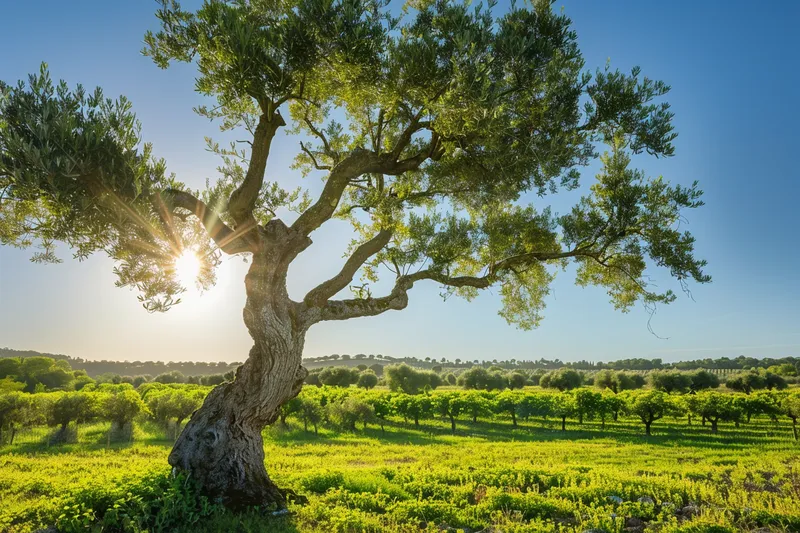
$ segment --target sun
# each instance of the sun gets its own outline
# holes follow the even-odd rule
[[[186,249],[174,262],[175,273],[178,280],[183,286],[188,288],[195,286],[199,276],[201,268],[200,258],[190,249]]]

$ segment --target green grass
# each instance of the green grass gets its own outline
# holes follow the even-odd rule
[[[513,532],[605,530],[609,533],[642,530],[625,527],[644,523],[651,532],[686,533],[765,530],[779,532],[800,531],[800,447],[791,440],[790,426],[759,419],[738,428],[724,424],[716,436],[703,426],[672,420],[654,424],[655,435],[647,439],[633,419],[607,425],[604,432],[598,422],[572,423],[563,434],[555,421],[530,420],[514,431],[504,418],[474,423],[459,421],[458,434],[451,437],[447,421],[425,421],[418,430],[396,420],[383,431],[373,427],[350,434],[321,429],[319,435],[303,432],[299,422],[290,419],[291,428],[271,427],[265,433],[266,468],[278,483],[308,497],[306,505],[292,505],[290,516],[276,518],[257,512],[234,515],[182,494],[169,482],[166,460],[171,444],[160,429],[151,423],[138,425],[133,443],[106,443],[104,425],[81,427],[77,444],[46,446],[47,429],[42,428],[18,445],[0,447],[0,531],[27,532],[56,523],[65,531],[159,530],[168,531],[265,531],[273,532],[436,531],[451,528]],[[675,512],[688,505],[696,505],[696,513],[686,517]],[[105,529],[97,519],[105,509],[113,509],[107,516]]]

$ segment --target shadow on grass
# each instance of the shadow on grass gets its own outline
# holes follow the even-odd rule
[[[604,430],[597,421],[581,424],[568,421],[566,431],[560,430],[560,421],[539,419],[521,422],[515,429],[509,421],[491,420],[457,420],[455,436],[451,434],[449,422],[430,420],[421,421],[420,426],[408,425],[399,421],[387,421],[385,432],[376,427],[360,428],[354,433],[323,430],[317,435],[292,426],[285,428],[274,426],[267,430],[266,440],[279,444],[296,445],[320,443],[345,446],[361,441],[423,446],[428,445],[460,445],[464,437],[496,442],[543,442],[605,439],[627,444],[648,444],[672,447],[678,445],[709,449],[724,449],[768,446],[793,446],[791,427],[787,424],[753,423],[735,428],[720,425],[718,433],[711,432],[710,425],[676,426],[676,422],[669,421],[660,425],[656,422],[652,427],[653,435],[645,436],[644,425],[636,424],[632,421],[607,423]]]
[[[264,430],[265,443],[290,446],[320,444],[331,446],[351,446],[355,443],[425,446],[462,445],[464,437],[494,442],[541,442],[605,440],[626,444],[645,444],[669,447],[677,445],[707,449],[723,449],[772,446],[790,447],[795,445],[790,424],[756,421],[735,427],[731,424],[720,424],[718,433],[711,432],[710,424],[703,426],[699,424],[688,425],[683,421],[670,420],[653,423],[651,436],[645,436],[643,425],[631,420],[606,423],[604,429],[598,421],[585,421],[583,425],[571,420],[567,421],[566,431],[560,430],[560,420],[550,419],[519,420],[517,428],[513,427],[510,420],[497,419],[472,421],[460,419],[456,423],[456,433],[452,436],[448,421],[436,419],[421,420],[419,427],[399,420],[386,420],[384,431],[375,424],[349,433],[320,427],[319,434],[305,430],[293,420],[287,428],[278,423]],[[79,442],[51,444],[46,436],[33,440],[0,447],[0,454],[15,453],[59,454],[80,451],[119,450],[146,445],[171,449],[174,439],[155,423],[145,422],[138,427],[133,440],[121,442],[109,441],[107,431],[98,427],[89,428],[82,435]]]

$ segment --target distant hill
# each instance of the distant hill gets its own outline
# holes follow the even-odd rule
[[[0,357],[23,357],[44,356],[59,360],[66,360],[74,370],[85,370],[89,376],[94,377],[100,374],[110,373],[124,376],[149,375],[153,376],[172,371],[178,371],[187,376],[199,376],[215,374],[223,374],[240,366],[242,362],[177,362],[88,360],[61,354],[46,353],[29,350],[17,350],[9,348],[0,348]]]
[[[589,361],[565,362],[558,359],[518,360],[499,361],[495,359],[482,361],[456,359],[452,361],[442,358],[395,357],[378,354],[360,354],[342,354],[305,358],[302,363],[309,369],[331,366],[346,366],[353,367],[363,364],[369,366],[376,363],[384,365],[405,363],[418,368],[429,369],[440,366],[444,369],[464,369],[476,365],[489,366],[496,365],[508,370],[515,369],[556,369],[564,367],[580,370],[598,370],[602,369],[625,370],[645,370],[668,369],[693,370],[701,368],[733,370],[754,368],[767,368],[774,365],[790,364],[800,369],[800,357],[770,358],[757,358],[741,356],[734,358],[723,357],[719,358],[665,363],[660,359],[636,358],[605,362],[593,362]],[[200,376],[225,373],[239,367],[242,362],[177,362],[88,360],[67,355],[6,348],[0,348],[0,357],[21,357],[44,356],[68,361],[72,368],[84,370],[91,376],[108,373],[124,376],[148,375],[155,376],[167,372],[178,371],[187,376]]]

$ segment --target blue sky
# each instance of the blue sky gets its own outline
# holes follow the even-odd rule
[[[747,2],[655,2],[567,0],[558,3],[573,20],[589,69],[610,64],[625,71],[638,64],[645,74],[673,85],[668,98],[676,115],[676,157],[635,160],[648,174],[685,184],[700,180],[707,206],[688,215],[700,255],[708,259],[713,284],[692,288],[694,300],[684,297],[656,313],[651,324],[662,340],[647,332],[648,314],[639,307],[624,315],[614,311],[602,289],[574,287],[570,271],[558,273],[541,328],[526,332],[509,327],[497,314],[499,297],[490,291],[471,303],[453,299],[443,302],[435,285],[416,285],[406,310],[376,317],[314,326],[306,339],[306,357],[336,353],[375,353],[471,359],[527,359],[546,358],[603,360],[633,357],[658,357],[669,360],[703,357],[800,355],[800,218],[797,207],[800,185],[797,158],[799,112],[796,104],[800,43],[795,21],[800,20],[800,4],[788,1],[762,6]],[[206,295],[187,294],[182,305],[165,314],[147,314],[130,291],[115,288],[111,261],[98,255],[80,264],[62,247],[60,265],[36,265],[29,262],[30,252],[0,247],[0,346],[64,353],[93,359],[243,361],[251,343],[241,319],[245,265],[238,259],[225,260],[218,285]],[[57,1],[7,2],[0,10],[5,25],[0,37],[0,79],[11,83],[38,69],[40,61],[48,61],[53,77],[90,87],[101,86],[110,97],[124,94],[132,100],[146,138],[181,180],[196,188],[213,175],[218,160],[204,150],[204,135],[222,139],[215,125],[193,114],[192,107],[204,101],[193,91],[194,68],[178,64],[163,72],[140,53],[144,31],[156,28],[155,2]],[[290,292],[295,298],[338,269],[350,235],[347,225],[335,222],[313,234],[315,244],[299,258],[289,275]],[[321,185],[314,177],[305,182],[289,168],[298,140],[282,135],[274,143],[268,171],[287,187],[302,183],[317,193]],[[555,200],[555,211],[565,211],[576,194]],[[660,287],[678,288],[662,273],[654,273]],[[583,184],[591,184],[596,166],[585,170]]]

